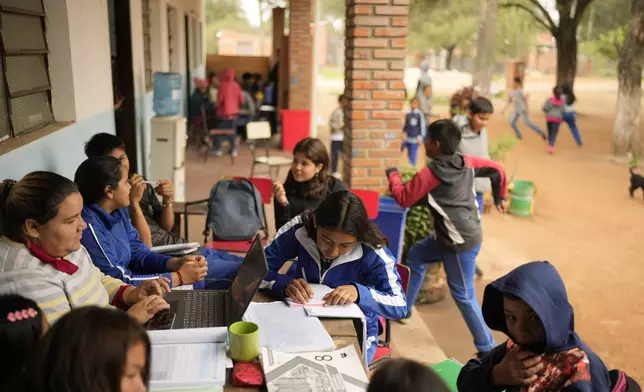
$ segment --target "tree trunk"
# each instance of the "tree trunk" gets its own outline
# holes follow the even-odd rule
[[[578,42],[576,35],[578,24],[578,20],[570,17],[569,13],[561,13],[560,20],[555,37],[556,41],[557,57],[557,84],[567,83],[573,88],[577,69]]]
[[[644,65],[644,0],[632,0],[632,17],[627,30],[618,65],[618,77],[619,81],[616,118],[612,138],[612,148],[614,156],[623,156],[630,152],[638,156],[642,150],[640,140],[640,118],[642,91],[642,73]]]
[[[443,48],[446,50],[445,70],[451,70],[451,65],[453,57],[454,49],[455,51],[455,47],[454,45]]]
[[[496,25],[498,10],[498,0],[481,0],[482,10],[479,26],[475,61],[473,79],[473,83],[474,87],[479,89],[480,93],[485,96],[489,95],[494,70],[495,56]]]

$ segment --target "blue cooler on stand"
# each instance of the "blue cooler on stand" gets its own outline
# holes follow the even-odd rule
[[[162,117],[179,115],[181,109],[183,95],[182,92],[182,78],[179,73],[165,72],[155,72],[154,76],[153,103],[153,110],[157,116]]]
[[[381,196],[379,200],[379,207],[378,216],[374,221],[377,225],[382,233],[388,238],[389,242],[388,248],[399,263],[401,261],[404,239],[405,225],[407,209],[400,206],[393,198],[385,196]]]

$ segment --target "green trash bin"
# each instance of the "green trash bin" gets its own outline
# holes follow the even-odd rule
[[[528,217],[533,215],[534,211],[534,202],[537,190],[536,189],[536,185],[530,181],[525,181],[517,180],[512,183],[512,188],[510,192],[510,214],[522,217]]]

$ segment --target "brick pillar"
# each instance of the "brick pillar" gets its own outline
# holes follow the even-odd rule
[[[404,115],[402,111],[404,104],[404,59],[406,52],[408,25],[408,8],[409,0],[347,0],[345,64],[345,92],[351,100],[350,106],[345,123],[347,123],[344,152],[344,179],[351,187],[376,190],[382,193],[387,191],[387,181],[384,174],[384,169],[397,165],[400,159],[401,131]]]
[[[289,63],[289,101],[288,108],[298,110],[311,110],[312,73],[313,51],[312,52],[313,40],[311,26],[315,0],[290,0],[289,5],[289,55],[288,53]]]

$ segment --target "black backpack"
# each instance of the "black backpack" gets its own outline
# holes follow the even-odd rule
[[[266,230],[266,223],[263,218],[264,214],[260,193],[250,181],[246,179],[237,180],[220,180],[211,190],[208,202],[208,211],[205,234],[207,243],[208,234],[212,233],[214,240],[231,241],[238,241],[251,239],[261,230]]]

